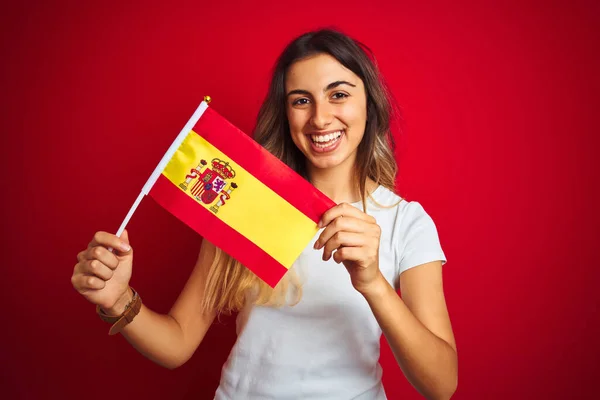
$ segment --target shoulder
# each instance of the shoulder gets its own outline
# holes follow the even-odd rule
[[[406,245],[413,237],[421,235],[432,236],[437,237],[437,229],[433,220],[422,204],[417,201],[408,201],[391,190],[380,185],[370,196],[367,200],[367,213],[373,216],[382,229],[382,233],[387,232],[392,240],[399,246]]]
[[[420,202],[416,201],[404,201],[402,205],[402,225],[405,227],[411,227],[416,224],[421,223],[433,223],[433,220],[424,207]]]
[[[417,201],[409,201],[399,195],[393,191],[383,186],[379,186],[371,195],[367,201],[368,205],[368,213],[373,215],[384,222],[393,222],[394,226],[411,224],[413,221],[429,217],[423,206]]]
[[[420,201],[408,201],[390,190],[380,186],[373,194],[373,201],[369,205],[369,213],[375,217],[382,230],[382,239],[386,242],[386,246],[395,254],[396,276],[408,269],[435,260],[442,260],[443,265],[447,260],[442,249],[436,225],[430,215]]]

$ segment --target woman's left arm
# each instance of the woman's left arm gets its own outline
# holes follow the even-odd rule
[[[442,281],[442,261],[435,261],[412,268],[402,273],[400,277],[401,298],[382,275],[373,286],[362,292],[380,326],[401,369],[411,384],[425,397],[431,399],[449,399],[455,392],[457,385],[458,366],[456,346],[444,297]]]
[[[409,382],[424,396],[429,399],[449,399],[455,392],[457,385],[457,351],[443,291],[442,272],[442,261],[436,261],[424,264],[405,271],[400,275],[401,298],[383,276],[379,268],[379,243],[381,231],[374,218],[347,204],[340,204],[327,211],[323,216],[320,226],[326,227],[315,244],[316,249],[323,249],[323,259],[328,261],[332,256],[337,263],[343,263],[350,275],[353,287],[365,297],[388,342],[399,365]]]

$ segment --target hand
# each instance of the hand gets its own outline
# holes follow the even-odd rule
[[[343,263],[350,274],[352,283],[355,289],[364,294],[377,280],[381,275],[379,268],[379,247],[381,230],[374,217],[368,215],[348,203],[342,203],[325,212],[319,225],[321,227],[326,227],[321,234],[315,244],[314,249],[323,249],[323,260],[327,261],[333,256],[335,263]]]
[[[97,232],[87,248],[77,255],[78,262],[75,266],[71,280],[73,287],[85,298],[92,303],[98,305],[106,312],[118,315],[123,311],[127,297],[131,297],[129,283],[132,273],[133,251],[129,245],[128,234],[125,229],[121,237],[105,232]],[[113,252],[108,251],[109,247],[114,248]]]

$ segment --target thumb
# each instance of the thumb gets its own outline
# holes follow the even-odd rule
[[[124,242],[128,244],[130,244],[128,236],[128,231],[125,229],[124,228],[122,235],[121,233],[120,239]]]
[[[119,238],[120,240],[128,245],[130,245],[130,247],[128,251],[124,251],[124,249],[118,248],[115,250],[118,251],[119,255],[123,256],[128,255],[132,253],[132,249],[131,245],[129,241],[128,232],[125,228]]]

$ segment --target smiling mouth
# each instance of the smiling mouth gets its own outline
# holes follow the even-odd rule
[[[340,140],[344,130],[341,130],[333,132],[323,135],[309,135],[311,140],[316,147],[321,148],[326,148],[330,147]]]

